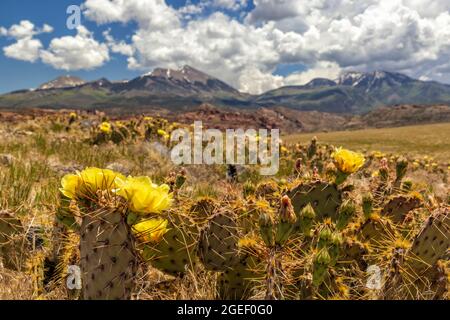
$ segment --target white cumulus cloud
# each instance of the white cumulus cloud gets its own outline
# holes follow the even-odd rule
[[[44,24],[42,28],[38,28],[31,22],[27,20],[23,20],[18,24],[14,24],[8,30],[4,27],[0,27],[0,35],[15,39],[16,42],[3,48],[3,51],[6,56],[13,59],[30,62],[34,62],[38,60],[43,46],[40,40],[34,38],[34,36],[44,33],[49,33],[53,32],[53,28],[49,24]]]
[[[214,7],[221,8],[234,11],[239,10],[247,6],[247,0],[212,0],[212,6]]]
[[[41,48],[42,50],[42,44],[39,40],[29,37],[19,39],[13,44],[3,48],[3,51],[6,57],[29,62],[34,62],[39,59]]]
[[[98,42],[93,38],[92,33],[88,31],[85,27],[79,26],[77,29],[77,36],[66,36],[59,38],[54,38],[50,43],[48,49],[41,51],[41,58],[43,62],[52,66],[57,69],[67,70],[68,71],[86,69],[92,69],[101,66],[110,59],[107,45]]]
[[[291,74],[284,79],[284,83],[287,85],[294,85],[305,84],[312,80],[316,78],[324,78],[333,80],[337,79],[342,70],[339,65],[334,62],[324,61],[320,61],[309,69],[305,71],[301,72],[296,72]]]
[[[98,23],[102,24],[114,22],[120,22],[125,23],[131,21],[137,21],[142,28],[146,28],[150,30],[164,30],[180,23],[178,14],[176,10],[166,4],[165,0],[87,0],[84,4],[85,11],[84,12],[87,17]]]

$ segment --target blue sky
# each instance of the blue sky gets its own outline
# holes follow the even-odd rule
[[[62,75],[70,74],[86,80],[95,80],[103,77],[113,80],[131,79],[140,75],[145,70],[130,70],[127,66],[126,56],[118,54],[112,54],[111,59],[108,63],[93,70],[77,70],[71,71],[59,70],[40,62],[31,63],[9,58],[0,52],[0,94],[24,88],[34,88],[43,83]],[[53,38],[68,35],[75,35],[77,31],[67,29],[66,22],[68,15],[65,10],[71,5],[80,5],[85,1],[81,0],[0,0],[0,26],[7,27],[18,23],[23,20],[28,20],[38,26],[46,23],[55,28],[51,34],[44,34],[39,37],[45,48]],[[137,25],[131,22],[126,24],[118,23],[112,25],[112,34],[119,38],[130,38]],[[111,26],[98,26],[96,23],[82,17],[82,24],[94,33],[94,37],[101,38],[102,32]],[[177,9],[186,5],[186,0],[167,0],[167,4]],[[7,37],[0,37],[0,48],[10,45],[15,40]],[[239,14],[232,12],[230,16],[239,19]],[[287,74],[291,71],[282,66],[282,72]],[[200,0],[191,0],[191,4],[198,4]],[[248,10],[252,8],[252,2],[244,9]],[[209,10],[206,14],[210,14],[213,10]],[[294,66],[291,70],[298,69]]]
[[[434,0],[432,4],[425,0],[369,0],[365,1],[329,0],[314,2],[297,0],[157,0],[0,0],[0,93],[26,88],[32,88],[61,75],[75,75],[89,81],[104,77],[113,80],[131,79],[156,67],[176,68],[188,64],[223,80],[243,91],[256,93],[285,85],[303,84],[316,77],[336,78],[340,73],[351,70],[364,71],[384,70],[404,73],[413,77],[450,83],[450,2],[446,0]],[[66,28],[67,6],[83,4],[82,27],[76,30]]]
[[[31,63],[14,59],[7,58],[4,54],[0,52],[0,93],[2,93],[23,88],[33,88],[58,76],[68,74],[78,76],[87,80],[93,80],[104,77],[116,80],[133,78],[141,73],[138,71],[128,69],[125,57],[118,55],[114,55],[109,63],[103,66],[93,70],[85,70],[69,71],[59,70],[40,62]],[[84,1],[78,0],[41,0],[37,1],[33,0],[2,0],[0,3],[0,26],[9,26],[24,20],[28,20],[39,26],[47,23],[54,27],[54,32],[51,34],[44,34],[39,37],[46,48],[52,38],[67,35],[72,35],[76,34],[76,30],[68,30],[66,26],[67,15],[66,10],[69,5],[80,4]],[[101,36],[102,30],[107,28],[103,26],[97,26],[96,24],[85,19],[82,19],[82,23],[88,27],[96,35]],[[117,34],[125,36],[130,35],[133,27],[133,24],[125,25],[120,24],[116,29]],[[15,42],[7,37],[0,37],[0,48]]]

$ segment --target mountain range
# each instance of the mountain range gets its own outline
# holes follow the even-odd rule
[[[224,82],[189,66],[176,70],[158,68],[149,73],[128,81],[113,82],[103,78],[95,81],[88,82],[76,77],[64,76],[43,84],[39,88],[16,91],[0,96],[0,108],[14,110],[26,108],[75,109],[95,109],[109,111],[131,113],[147,111],[152,109],[185,110],[207,103],[220,107],[251,109],[281,107],[303,111],[316,111],[347,114],[364,114],[378,107],[402,104],[428,105],[437,104],[450,104],[450,85],[429,81],[421,81],[399,73],[383,71],[365,72],[348,72],[333,80],[321,78],[314,79],[305,85],[281,87],[256,96],[240,92]]]

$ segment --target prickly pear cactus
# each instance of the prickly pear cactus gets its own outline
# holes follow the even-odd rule
[[[239,236],[239,231],[232,212],[222,212],[222,213],[218,213],[211,218],[208,225],[201,233],[199,247],[199,256],[206,269],[214,271],[225,271],[235,265],[240,261],[236,253]]]
[[[85,213],[81,226],[80,245],[81,265],[83,288],[83,297],[87,300],[130,300],[135,285],[134,280],[138,265],[138,258],[134,249],[134,242],[123,214],[124,212],[123,208],[113,208],[101,207],[96,210]]]
[[[313,207],[317,221],[321,221],[328,217],[336,220],[338,217],[339,208],[342,202],[341,192],[338,190],[336,185],[327,183],[325,182],[317,181],[312,183],[301,184],[291,190],[288,195],[292,202],[292,204],[297,215],[299,214],[302,208],[309,204]]]

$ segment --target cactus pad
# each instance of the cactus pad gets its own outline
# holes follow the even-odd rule
[[[81,233],[80,250],[83,291],[84,299],[91,300],[129,300],[135,285],[134,280],[138,262],[137,257],[134,252],[134,243],[123,216],[121,210],[113,208],[101,208],[84,216],[81,227]]]
[[[238,231],[237,225],[231,213],[226,212],[224,213],[219,213],[212,217],[207,227],[201,232],[199,247],[199,256],[206,269],[214,271],[225,271],[234,266],[240,261],[237,255]]]
[[[157,245],[146,245],[143,251],[143,258],[151,263],[152,266],[162,271],[175,276],[185,273],[187,268],[191,267],[195,264],[196,252],[196,246],[198,239],[198,231],[192,227],[193,223],[186,217],[177,216],[169,218],[168,232],[164,235],[162,240]]]
[[[417,208],[421,205],[421,201],[419,197],[415,196],[408,196],[400,195],[390,199],[380,213],[384,216],[388,216],[395,223],[402,223],[410,211]]]
[[[320,221],[329,217],[335,220],[338,218],[338,214],[339,208],[342,202],[341,194],[336,185],[318,181],[305,184],[301,184],[291,190],[288,195],[291,199],[296,214],[299,215],[302,208],[310,203],[314,210],[316,215],[316,219]]]
[[[189,211],[191,218],[196,222],[202,223],[212,216],[218,206],[217,202],[213,199],[209,197],[201,197],[194,202],[190,208]]]
[[[390,220],[383,218],[377,215],[374,215],[368,219],[363,223],[358,231],[359,238],[363,241],[367,241],[371,243],[379,243],[387,239],[392,239],[395,234],[395,230],[391,224]]]
[[[241,254],[240,261],[231,269],[225,271],[219,275],[218,282],[218,291],[220,299],[229,300],[242,300],[250,298],[252,294],[252,290],[255,286],[258,279],[263,279],[263,274],[257,271],[258,259],[250,254]]]
[[[425,269],[433,265],[442,257],[446,254],[450,246],[450,208],[443,208],[436,211],[433,215],[428,218],[419,234],[415,237],[410,250],[407,254],[408,263],[410,267],[417,271]]]

